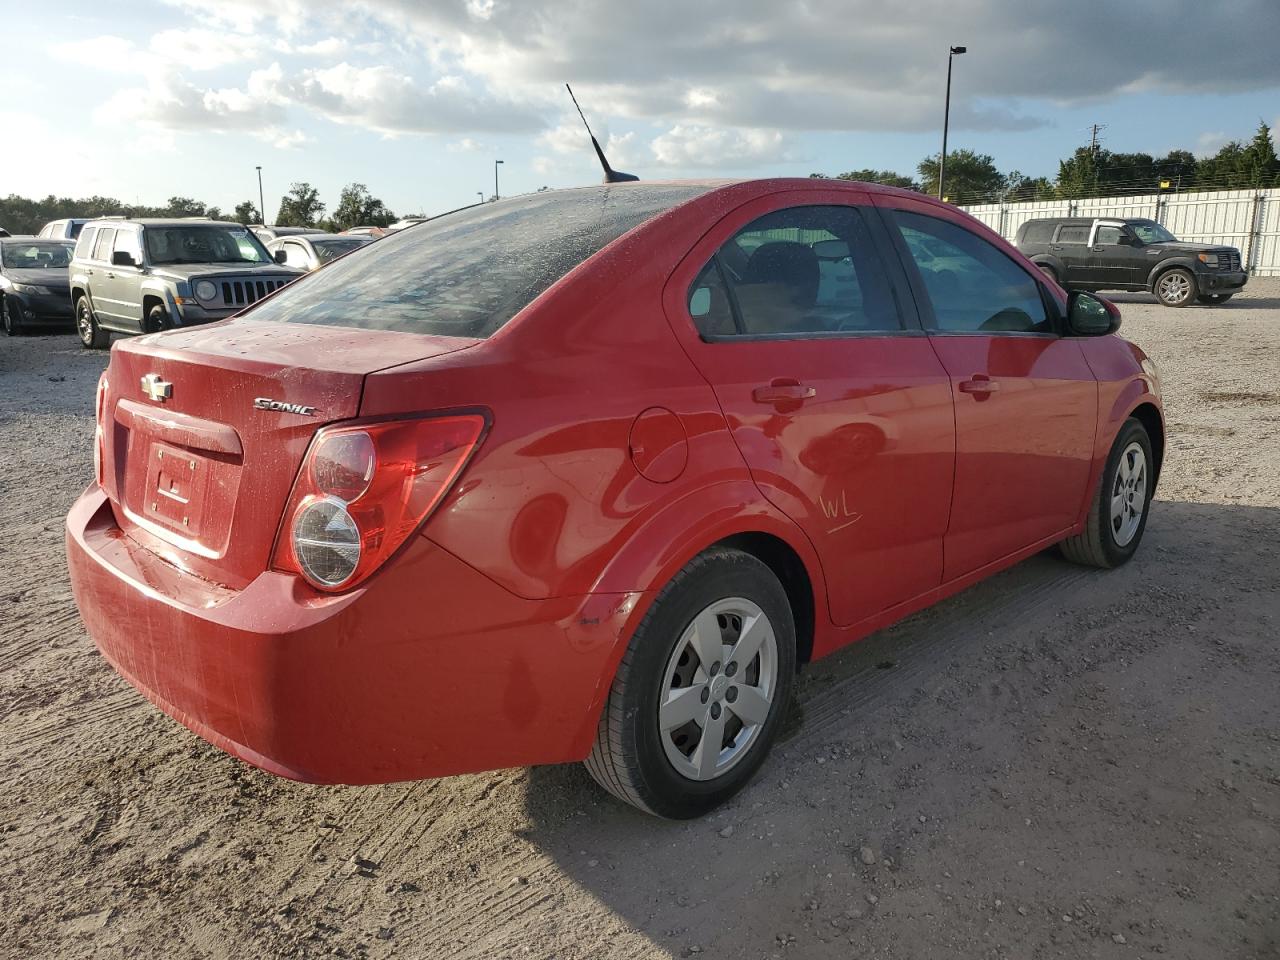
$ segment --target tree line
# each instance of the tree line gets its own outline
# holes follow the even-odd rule
[[[992,156],[963,148],[947,154],[945,189],[948,201],[961,204],[1002,201],[1047,200],[1212,190],[1261,189],[1280,186],[1280,163],[1268,124],[1262,122],[1250,142],[1231,141],[1210,157],[1197,158],[1187,150],[1173,150],[1159,158],[1146,153],[1116,153],[1099,147],[1082,147],[1060,162],[1057,178],[1028,177],[1017,170],[1002,174]],[[836,179],[870,181],[937,195],[940,156],[935,154],[920,161],[914,177],[888,170],[862,169],[839,174]]]
[[[228,220],[250,225],[264,223],[257,204],[250,200],[237,204],[231,214],[190,197],[171,196],[165,206],[150,206],[125,203],[116,198],[99,196],[76,199],[51,195],[41,199],[33,199],[11,194],[0,199],[0,225],[13,234],[35,234],[49,221],[68,218],[94,218],[106,216],[122,216],[130,218],[159,217],[207,217],[214,220]],[[386,226],[398,219],[396,215],[362,183],[350,183],[340,191],[338,203],[329,217],[324,216],[327,208],[319,197],[319,191],[308,182],[295,182],[281,199],[273,225],[311,227],[335,232],[358,226]]]

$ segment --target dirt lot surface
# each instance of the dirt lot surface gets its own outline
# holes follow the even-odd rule
[[[1117,572],[1086,571],[1046,553],[805,671],[790,729],[756,782],[718,816],[695,823],[646,819],[603,795],[577,765],[374,788],[318,788],[278,780],[221,754],[154,710],[103,663],[82,630],[66,582],[61,529],[65,512],[90,475],[93,387],[106,358],[82,351],[72,336],[0,339],[0,554],[0,956],[618,958],[712,956],[739,958],[1226,958],[1280,957],[1280,280],[1256,282],[1226,307],[1170,310],[1143,296],[1121,296],[1127,334],[1157,359],[1164,373],[1171,440],[1158,498],[1138,559]]]

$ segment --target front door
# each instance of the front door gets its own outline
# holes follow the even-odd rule
[[[783,193],[748,204],[727,216],[696,246],[669,282],[668,313],[690,356],[713,387],[741,453],[762,493],[805,532],[818,553],[827,583],[831,620],[847,626],[938,586],[942,575],[942,538],[946,528],[954,464],[954,425],[948,377],[914,316],[900,307],[911,302],[884,228],[864,195],[834,190],[830,195]]]
[[[1119,221],[1099,221],[1095,224],[1089,247],[1087,277],[1088,284],[1098,289],[1122,289],[1145,284],[1146,259],[1136,245],[1136,238],[1126,225]]]
[[[902,236],[901,250],[924,303],[921,312],[935,350],[947,370],[954,391],[957,453],[953,504],[945,544],[944,580],[952,580],[1066,531],[1078,518],[1091,467],[1097,419],[1097,384],[1077,341],[1060,336],[1038,276],[948,211],[906,199],[878,198]],[[948,283],[914,261],[911,251],[924,239],[947,248],[946,256],[957,265]]]

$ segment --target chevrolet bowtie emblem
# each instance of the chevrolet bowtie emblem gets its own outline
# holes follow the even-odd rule
[[[141,377],[141,391],[153,401],[162,402],[171,396],[173,387],[172,383],[165,381],[157,374],[152,373]]]

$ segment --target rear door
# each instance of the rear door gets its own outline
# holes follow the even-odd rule
[[[1065,274],[1062,279],[1064,283],[1076,286],[1088,286],[1089,264],[1089,241],[1091,226],[1088,222],[1066,222],[1059,226],[1051,247],[1052,252],[1060,259],[1064,266]]]
[[[1086,489],[1093,451],[1097,416],[1097,384],[1077,341],[1059,335],[1055,313],[1038,277],[993,242],[979,235],[959,213],[896,196],[876,198],[901,236],[899,245],[933,345],[950,378],[955,397],[956,467],[952,510],[945,541],[944,579],[955,579],[1063,532],[1076,521]],[[966,266],[955,271],[955,282],[945,283],[913,259],[911,241],[924,237],[947,248],[949,258]]]
[[[938,586],[942,572],[942,538],[946,528],[954,462],[954,426],[948,376],[917,323],[900,269],[886,249],[889,238],[865,194],[835,191],[779,194],[740,206],[706,234],[669,280],[665,300],[670,321],[695,364],[712,385],[744,459],[763,494],[802,528],[819,554],[827,583],[831,619],[849,625]]]

